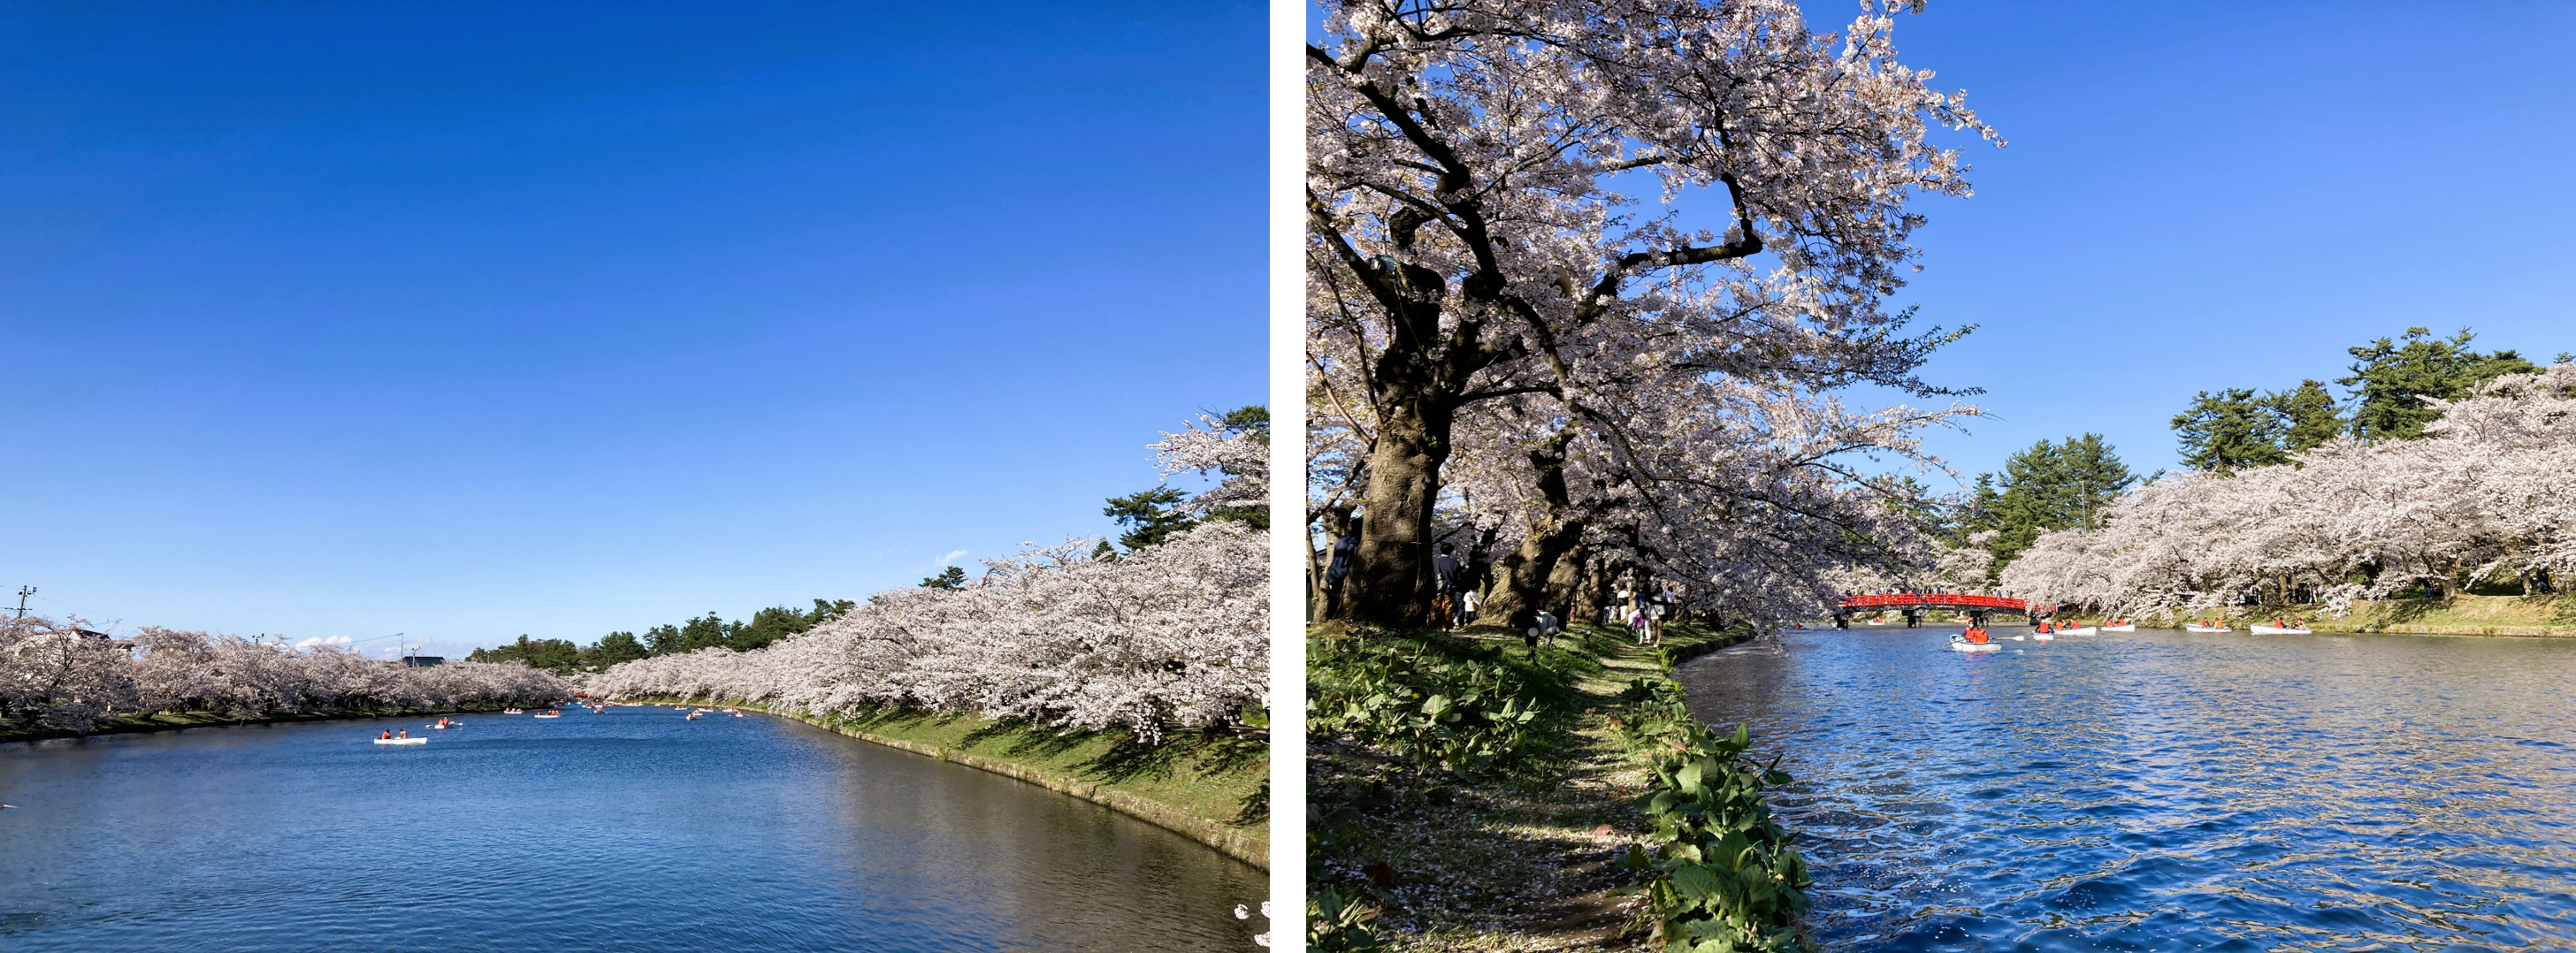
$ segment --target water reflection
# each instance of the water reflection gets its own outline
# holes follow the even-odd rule
[[[2541,639],[2205,635],[2152,630],[2018,644],[1987,656],[1943,651],[1948,630],[1786,633],[1688,663],[1678,672],[1700,717],[1723,724],[1744,721],[1800,780],[1778,799],[1817,871],[1816,934],[1832,949],[2558,949],[2576,939],[2576,797],[2576,753],[2569,749],[2576,643]]]
[[[0,947],[9,950],[480,950],[510,948],[657,950],[1198,950],[1248,947],[1257,922],[1234,921],[1230,909],[1265,893],[1264,875],[1184,837],[1025,783],[762,717],[683,721],[667,709],[618,708],[605,715],[576,710],[555,721],[480,715],[422,748],[386,749],[366,743],[378,725],[366,722],[235,728],[0,746],[0,800],[19,806],[0,817]]]

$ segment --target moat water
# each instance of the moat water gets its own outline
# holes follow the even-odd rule
[[[474,714],[458,730],[425,731],[426,718],[235,727],[0,745],[0,856],[0,949],[11,951],[475,951],[509,949],[678,951],[1247,950],[1264,920],[1236,921],[1231,909],[1266,895],[1266,875],[1187,837],[1024,782],[761,716],[684,719],[672,709],[621,707],[602,714],[571,708],[559,719]],[[369,740],[389,726],[433,737],[426,746],[380,747]]]
[[[1814,870],[1812,932],[1830,950],[2540,950],[2576,945],[2576,640],[2480,637],[2200,634],[2163,630],[2013,642],[1992,655],[1946,651],[1947,628],[1788,632],[1684,663],[1678,673],[1700,718],[1723,725],[1749,722],[1761,755],[1779,754],[1797,782],[1772,794]]]

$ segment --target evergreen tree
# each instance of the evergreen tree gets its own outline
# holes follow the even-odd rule
[[[919,583],[919,587],[954,591],[962,589],[967,581],[965,572],[961,567],[949,566],[936,575],[925,578]]]
[[[1178,505],[1188,496],[1176,488],[1159,487],[1126,496],[1110,499],[1103,513],[1131,529],[1118,538],[1119,545],[1129,551],[1159,543],[1170,535],[1195,525],[1196,521],[1180,510]]]
[[[2183,463],[2193,468],[2225,474],[2249,467],[2276,465],[2289,459],[2282,446],[2288,427],[2274,400],[2257,397],[2252,389],[2228,389],[2215,396],[2205,391],[2198,393],[2190,410],[2172,419],[2171,426],[2180,437]]]
[[[2367,346],[2350,348],[2353,376],[2337,379],[2357,397],[2350,428],[2355,437],[2369,442],[2421,438],[2424,426],[2439,416],[2422,398],[2458,399],[2485,382],[2506,373],[2530,373],[2539,369],[2510,349],[2482,355],[2468,348],[2475,335],[2465,327],[2450,339],[2433,338],[2426,327],[2410,327],[2397,342],[2384,337]]]
[[[2282,447],[2290,453],[2303,453],[2329,443],[2344,430],[2346,423],[2338,414],[2334,400],[2326,391],[2323,382],[2304,379],[2298,387],[2286,392],[2274,392],[2268,401],[2286,424]]]
[[[617,631],[604,636],[590,647],[581,651],[581,667],[594,671],[600,671],[619,663],[647,657],[653,653],[631,632]]]
[[[2007,458],[2002,475],[1980,475],[1971,497],[1971,521],[1976,529],[1997,531],[1990,548],[1995,556],[1995,572],[2019,556],[2042,531],[2093,527],[2098,514],[2138,480],[2100,435],[2088,433],[2059,443],[2044,440]]]
[[[567,675],[582,664],[580,649],[571,641],[559,639],[532,640],[523,633],[515,642],[491,649],[476,649],[468,655],[468,661],[487,662],[519,661],[530,667]]]
[[[679,628],[679,652],[695,651],[702,648],[727,646],[740,624],[736,623],[728,624],[711,610],[705,617],[686,620]]]

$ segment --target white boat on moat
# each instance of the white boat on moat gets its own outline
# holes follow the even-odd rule
[[[2194,624],[2185,624],[2184,628],[2186,632],[2201,633],[2220,633],[2233,632],[2231,628],[2223,626],[2211,627]]]
[[[2302,627],[2286,627],[2256,624],[2249,627],[2249,631],[2254,634],[2313,634],[2313,630]]]

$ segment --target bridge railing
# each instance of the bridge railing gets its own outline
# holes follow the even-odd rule
[[[1978,595],[1929,593],[1896,593],[1848,596],[1842,599],[1839,606],[1846,609],[1858,609],[1921,606],[1925,607],[1985,609],[2021,612],[2028,611],[2024,600]]]

